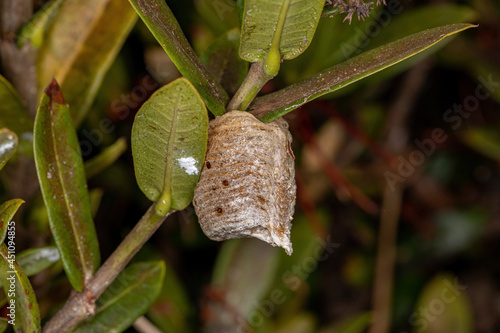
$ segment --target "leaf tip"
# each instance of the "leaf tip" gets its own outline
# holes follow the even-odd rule
[[[44,91],[51,100],[57,103],[62,104],[66,104],[61,90],[59,85],[54,77],[52,77],[52,79],[48,86],[46,87]]]

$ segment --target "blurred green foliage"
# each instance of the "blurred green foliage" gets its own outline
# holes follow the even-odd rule
[[[282,63],[279,75],[264,87],[263,94],[275,91],[352,57],[410,33],[445,24],[463,22],[477,23],[480,27],[460,33],[449,42],[333,94],[322,97],[329,110],[338,112],[348,122],[342,122],[315,101],[285,116],[293,132],[296,169],[302,180],[292,227],[293,257],[256,240],[237,240],[220,244],[209,240],[202,234],[191,206],[169,218],[134,260],[165,260],[166,266],[155,267],[154,295],[159,295],[144,315],[163,332],[196,332],[203,327],[214,330],[231,325],[257,332],[363,332],[370,325],[378,239],[381,222],[379,216],[367,213],[323,171],[321,161],[325,155],[351,184],[381,206],[388,170],[397,175],[401,159],[409,161],[412,152],[421,151],[422,161],[400,184],[404,185],[397,237],[390,331],[397,332],[494,332],[500,330],[498,265],[500,230],[499,115],[500,103],[500,4],[497,0],[429,1],[422,2],[389,0],[386,8],[378,7],[366,21],[342,22],[345,14],[322,18],[310,47],[300,57]],[[140,106],[159,88],[179,76],[178,71],[142,21],[138,20],[106,74],[94,100],[76,131],[85,162],[108,153],[106,149],[124,136],[129,142],[133,119]],[[110,255],[151,204],[136,185],[130,143],[122,155],[96,169],[88,183],[95,211],[95,225],[103,259]],[[166,1],[198,56],[229,30],[240,25],[236,0],[199,0],[183,2]],[[30,195],[15,219],[17,224],[17,251],[53,245],[46,210],[39,195]],[[21,146],[31,138],[21,135],[32,126],[19,97],[3,77],[1,116],[15,108],[21,110],[18,133],[22,155],[13,158],[0,173],[2,203],[34,179],[13,177],[25,154]],[[35,275],[31,280],[39,303],[42,322],[54,314],[69,296],[70,288],[59,263]],[[302,117],[308,117],[323,153],[314,153],[301,133]],[[353,134],[352,128],[358,129],[394,157],[392,166],[380,154]],[[417,142],[429,142],[436,127],[443,130],[447,137],[427,154]],[[443,301],[444,281],[464,287],[460,295],[447,292]],[[2,117],[0,127],[11,127],[11,117]],[[450,123],[445,116],[449,110],[458,119]],[[434,306],[428,318],[419,311]],[[463,105],[460,113],[454,105]]]

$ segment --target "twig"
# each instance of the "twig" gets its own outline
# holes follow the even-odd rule
[[[333,162],[325,156],[325,155],[314,138],[311,134],[312,130],[308,130],[305,126],[312,127],[308,117],[303,117],[299,127],[301,131],[300,132],[307,145],[310,146],[320,159],[322,168],[327,175],[330,181],[339,188],[342,193],[353,200],[359,207],[369,214],[376,215],[379,211],[379,206],[375,203],[345,177],[342,174]]]
[[[246,110],[257,94],[262,88],[272,77],[267,75],[264,70],[264,63],[255,62],[257,63],[252,63],[248,73],[243,82],[229,103],[227,107],[228,111],[238,110],[242,111]]]
[[[402,186],[398,186],[393,190],[387,185],[384,192],[383,200],[376,262],[375,269],[375,281],[373,291],[373,307],[374,311],[373,318],[373,325],[368,332],[373,333],[383,333],[390,332],[390,325],[392,306],[394,271],[397,250],[396,245],[398,220],[400,216],[403,188]]]
[[[373,288],[373,324],[370,328],[369,333],[382,333],[389,332],[391,319],[395,260],[397,249],[396,245],[398,224],[402,202],[403,184],[397,182],[392,190],[386,185],[383,201],[383,208],[378,239],[378,247],[375,271],[375,278]],[[390,109],[386,129],[388,133],[386,146],[393,154],[397,154],[404,150],[408,140],[407,121],[419,92],[425,82],[429,68],[428,61],[424,61],[414,67],[407,73],[398,97]]]
[[[168,213],[166,217],[161,217],[154,213],[154,208],[155,204],[153,204],[117,248],[99,269],[90,281],[89,280],[84,289],[81,293],[74,293],[68,300],[64,306],[43,328],[43,333],[56,333],[69,331],[76,326],[82,321],[95,314],[95,302],[145,243],[161,225],[163,222],[172,212]]]

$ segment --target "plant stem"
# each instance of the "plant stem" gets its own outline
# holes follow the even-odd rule
[[[163,217],[156,214],[154,210],[155,204],[153,204],[117,248],[87,283],[84,289],[81,293],[76,292],[70,297],[64,306],[43,328],[43,333],[52,333],[65,332],[69,331],[75,327],[82,321],[91,316],[95,315],[95,302],[141,248],[172,212]]]
[[[266,82],[273,78],[265,73],[264,68],[264,63],[252,63],[252,64],[246,77],[241,85],[227,106],[227,110],[230,111],[236,110],[245,111],[253,100],[257,94],[262,88]]]

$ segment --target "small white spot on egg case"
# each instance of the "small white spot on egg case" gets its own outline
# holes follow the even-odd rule
[[[177,161],[178,162],[180,167],[189,175],[197,175],[199,171],[198,170],[196,166],[197,161],[192,157],[188,157],[184,158],[178,158]]]

